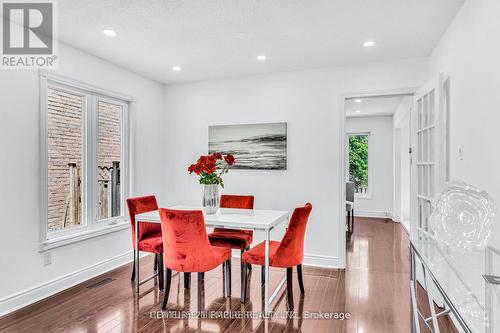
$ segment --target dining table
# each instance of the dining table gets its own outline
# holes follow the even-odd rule
[[[274,291],[270,296],[269,272],[270,258],[270,240],[272,230],[281,224],[289,222],[289,212],[280,210],[241,209],[227,208],[219,208],[215,214],[208,214],[204,212],[202,207],[183,205],[177,205],[166,208],[177,210],[202,210],[206,227],[213,227],[244,230],[251,230],[265,233],[265,266],[264,303],[264,313],[269,315],[271,303],[275,300],[287,280],[285,275]],[[161,223],[159,212],[158,210],[152,211],[135,215],[135,230],[136,248],[139,248],[137,243],[139,239],[139,222],[157,223]],[[139,269],[137,269],[136,286],[136,292],[139,293],[139,285],[144,282],[139,280]],[[134,259],[137,268],[139,260],[139,251],[137,251]],[[163,250],[168,252],[168,249]]]

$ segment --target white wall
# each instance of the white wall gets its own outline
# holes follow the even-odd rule
[[[408,96],[403,99],[393,115],[394,139],[394,192],[393,215],[393,220],[401,222],[405,228],[409,231],[410,210],[410,156],[408,150],[410,146],[410,113],[413,101],[413,96]]]
[[[430,78],[441,71],[450,75],[450,179],[464,181],[487,191],[496,202],[497,216],[493,224],[493,231],[488,243],[500,249],[500,218],[498,211],[500,200],[500,175],[498,168],[500,157],[498,151],[500,114],[497,107],[500,103],[500,61],[500,44],[498,40],[500,33],[500,2],[496,0],[467,0],[458,13],[432,54],[430,60]],[[484,270],[484,259],[472,258],[461,254],[461,260],[456,262],[455,269],[472,289],[480,301],[484,298],[484,282],[481,275]],[[463,160],[459,158],[458,149],[463,145]],[[479,323],[477,331],[483,330],[484,323]],[[453,280],[448,282],[456,291],[461,289],[452,286]],[[498,257],[494,257],[494,262],[499,263]],[[494,305],[498,310],[498,302]],[[494,274],[499,274],[498,268]]]
[[[468,0],[464,4],[431,56],[430,67],[430,77],[441,71],[450,74],[450,151],[450,179],[455,180],[463,180],[489,192],[495,200],[497,207],[500,203],[500,175],[498,168],[500,157],[497,146],[500,141],[500,132],[498,128],[500,121],[500,114],[496,106],[500,104],[500,61],[500,44],[498,40],[500,33],[500,2],[496,0]],[[493,226],[493,233],[489,242],[500,249],[500,220],[498,216]],[[459,160],[458,151],[463,144],[463,160]]]
[[[0,104],[1,108],[0,135],[0,151],[3,159],[0,165],[0,198],[2,237],[0,244],[0,266],[2,270],[0,277],[0,315],[21,305],[30,302],[110,269],[131,259],[128,253],[131,249],[130,231],[127,229],[100,237],[51,250],[52,254],[52,264],[44,267],[42,254],[38,252],[39,246],[40,195],[39,182],[39,85],[38,72],[33,70],[2,70],[0,74]],[[136,113],[133,118],[135,155],[134,162],[136,194],[155,193],[161,198],[164,188],[164,151],[162,147],[163,129],[163,86],[68,46],[60,45],[58,74],[93,85],[136,97]]]
[[[369,197],[355,197],[355,216],[384,217],[391,217],[393,208],[393,123],[392,116],[382,116],[378,117],[358,117],[346,119],[345,128],[345,133],[370,133],[369,144],[369,179]]]
[[[339,132],[339,121],[343,116],[340,110],[340,95],[348,93],[388,90],[418,86],[424,82],[427,66],[426,60],[409,60],[387,63],[379,63],[337,68],[330,68],[183,84],[168,85],[165,90],[165,111],[168,115],[165,124],[167,166],[165,170],[168,186],[167,201],[172,204],[183,202],[199,205],[203,191],[194,176],[187,174],[186,167],[207,150],[208,125],[223,124],[256,123],[284,121],[288,122],[288,171],[253,171],[231,170],[225,180],[225,193],[247,193],[256,195],[256,208],[292,209],[309,201],[314,205],[307,232],[305,248],[306,262],[334,267],[343,266],[343,259],[340,255],[343,234],[339,235],[339,215],[345,208],[339,207],[340,195],[339,189],[340,153],[344,151],[339,139],[345,132]],[[274,237],[280,240],[281,234],[275,233]]]

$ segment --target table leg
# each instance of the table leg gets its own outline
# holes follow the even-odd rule
[[[136,279],[135,281],[136,293],[139,293],[140,277],[139,270],[140,272],[139,265],[139,240],[138,242],[139,234],[139,224],[136,219],[135,222],[135,240],[136,244],[135,259],[134,257],[135,263],[136,273],[135,277]]]
[[[270,250],[270,229],[266,229],[265,250],[265,276],[264,295],[265,299],[264,306],[265,304],[264,312],[266,316],[268,315],[270,306],[269,291],[269,272]]]

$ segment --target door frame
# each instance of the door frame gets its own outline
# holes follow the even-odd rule
[[[364,91],[341,94],[338,99],[339,107],[338,121],[339,125],[338,127],[339,133],[338,132],[340,146],[339,147],[339,158],[340,164],[338,178],[338,192],[340,195],[338,203],[340,208],[338,217],[340,222],[338,226],[338,251],[339,255],[338,260],[338,264],[339,268],[344,269],[346,268],[346,243],[345,218],[345,208],[346,202],[345,197],[346,193],[345,188],[346,176],[345,163],[346,165],[345,154],[345,134],[346,136],[345,125],[346,118],[345,111],[345,103],[347,99],[389,96],[394,95],[406,95],[413,94],[417,91],[418,87],[409,87],[405,88],[374,91]]]

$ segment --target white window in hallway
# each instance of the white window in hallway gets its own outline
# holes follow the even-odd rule
[[[348,143],[349,163],[348,167],[349,175],[349,180],[355,184],[355,196],[369,196],[370,185],[369,158],[369,145],[370,137],[369,133],[348,134]]]
[[[46,144],[42,169],[46,172],[44,194],[46,217],[42,230],[41,241],[43,243],[52,239],[68,238],[72,235],[88,234],[102,227],[109,227],[126,222],[124,210],[124,201],[128,191],[128,144],[129,140],[128,123],[128,102],[81,85],[73,86],[69,83],[42,79],[42,129],[42,142]]]

